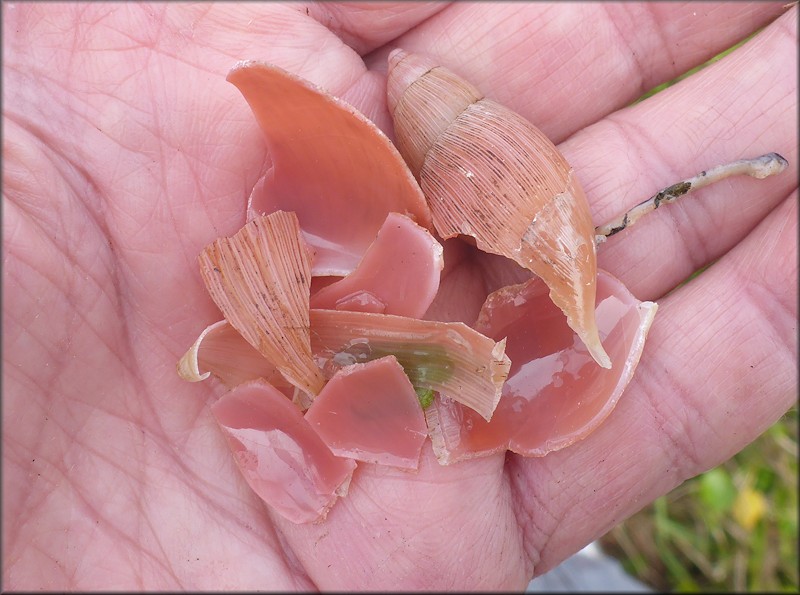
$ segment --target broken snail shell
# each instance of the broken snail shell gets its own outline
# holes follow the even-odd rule
[[[423,195],[396,149],[376,125],[350,105],[296,75],[271,64],[247,60],[237,63],[227,76],[227,80],[237,87],[250,106],[266,140],[271,166],[252,190],[247,207],[249,221],[260,215],[282,210],[296,213],[306,242],[314,253],[311,266],[313,276],[345,276],[356,267],[390,212],[396,212],[408,216],[421,227],[430,228],[430,214]]]
[[[565,313],[569,326],[576,332],[598,364],[609,369],[612,363],[601,343],[595,318],[595,301],[597,272],[594,229],[586,197],[566,159],[545,135],[519,114],[485,97],[476,87],[428,58],[396,49],[390,54],[387,88],[388,106],[394,122],[397,147],[418,180],[431,208],[433,224],[440,237],[471,236],[480,250],[508,257],[540,277],[549,288],[551,300]]]

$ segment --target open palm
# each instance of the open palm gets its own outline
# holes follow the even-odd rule
[[[730,457],[781,416],[796,399],[797,247],[797,108],[796,7],[781,17],[781,3],[707,5],[385,4],[3,4],[3,283],[3,587],[7,589],[170,589],[519,588],[622,520],[680,482]],[[303,76],[353,104],[388,132],[385,92],[386,55],[395,46],[432,55],[541,127],[562,149],[587,191],[595,223],[603,222],[669,183],[725,161],[777,150],[790,161],[790,171],[769,180],[732,179],[658,212],[599,248],[599,265],[621,279],[637,297],[661,303],[637,375],[605,425],[579,444],[536,460],[502,455],[441,467],[426,444],[418,475],[361,463],[349,490],[320,525],[292,525],[268,510],[243,481],[207,406],[220,394],[210,384],[188,385],[177,377],[174,364],[203,327],[221,318],[199,278],[195,256],[212,239],[234,233],[244,222],[246,198],[268,162],[265,144],[246,103],[224,75],[240,58],[268,61]],[[483,269],[466,258],[448,266],[444,287],[473,310],[487,295]],[[722,61],[652,99],[623,110],[639,93],[696,65],[764,25],[766,30]],[[671,292],[691,271],[719,259],[703,276]]]

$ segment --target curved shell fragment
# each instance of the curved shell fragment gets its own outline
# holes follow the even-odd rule
[[[263,378],[274,385],[285,384],[285,380],[275,366],[268,361],[255,349],[224,319],[205,328],[194,343],[179,361],[177,367],[179,375],[186,381],[195,382],[204,380],[212,374],[230,388],[254,379]]]
[[[252,61],[237,63],[226,79],[237,87],[248,103],[265,136],[273,166],[255,187],[250,198],[248,218],[278,210],[296,211],[306,240],[315,251],[312,267],[313,275],[344,275],[353,270],[374,238],[389,212],[406,214],[424,227],[431,227],[430,211],[419,187],[398,152],[386,136],[368,119],[352,106],[299,77],[273,65]]]
[[[338,497],[345,495],[356,464],[353,460],[335,456],[305,419],[299,409],[279,391],[263,381],[254,381],[239,386],[222,396],[211,408],[226,437],[230,449],[246,481],[257,495],[286,518],[295,523],[303,523],[323,520]]]
[[[446,464],[509,450],[525,456],[540,456],[565,447],[583,438],[597,428],[613,409],[633,375],[643,349],[646,337],[657,308],[655,303],[637,301],[622,283],[603,270],[598,274],[597,315],[600,334],[616,363],[611,370],[597,367],[583,344],[566,324],[561,313],[549,299],[546,285],[538,277],[519,285],[502,288],[488,296],[475,327],[490,337],[505,337],[508,352],[513,362],[497,410],[489,423],[451,399],[439,399],[425,412],[435,452],[440,462]]]

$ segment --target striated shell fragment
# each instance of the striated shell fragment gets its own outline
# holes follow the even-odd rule
[[[354,269],[390,212],[405,214],[424,227],[430,227],[430,213],[422,192],[397,151],[386,136],[368,119],[345,102],[327,93],[305,80],[272,65],[250,61],[238,63],[229,73],[227,79],[239,89],[250,106],[266,138],[272,167],[254,189],[248,205],[248,218],[278,210],[295,211],[306,240],[314,251],[312,270],[314,275],[345,275]]]
[[[511,363],[504,352],[505,340],[497,342],[458,322],[449,323],[370,313],[332,310],[312,310],[310,315],[312,346],[318,364],[329,378],[342,367],[394,355],[405,371],[415,388],[433,390],[464,404],[485,419],[490,419],[500,398],[500,392]]]
[[[339,369],[319,394],[304,416],[335,455],[363,461],[417,470],[421,450],[428,433],[425,419],[414,388],[395,357],[387,356],[370,362],[348,366]]]
[[[309,257],[302,239],[295,214],[279,211],[266,216],[261,216],[248,223],[232,237],[218,239],[204,249],[199,256],[201,275],[212,298],[230,324],[295,386],[312,395],[317,394],[324,384],[324,380],[312,357],[309,334],[309,300],[310,268]]]
[[[619,280],[601,270],[598,277],[597,318],[600,335],[618,365],[609,370],[596,366],[586,348],[565,323],[561,314],[548,297],[548,291],[541,279],[533,278],[525,283],[501,289],[488,296],[475,327],[492,338],[506,337],[506,347],[512,363],[500,402],[490,423],[450,399],[439,399],[426,413],[435,451],[440,462],[446,464],[508,450],[527,456],[541,456],[569,445],[589,434],[609,415],[633,375],[644,345],[645,339],[657,307],[654,303],[637,301]]]
[[[460,235],[472,237],[480,250],[510,258],[542,278],[550,290],[550,297],[566,315],[568,324],[581,338],[598,364],[608,369],[612,364],[600,340],[595,320],[596,262],[594,231],[587,200],[568,163],[549,139],[528,121],[504,106],[484,98],[478,89],[428,58],[396,50],[389,56],[388,102],[394,123],[398,148],[419,181],[431,208],[435,230],[444,239]]]
[[[335,456],[303,417],[299,409],[281,393],[263,381],[254,381],[239,386],[227,393],[210,408],[224,432],[229,446],[246,481],[256,494],[280,514],[294,523],[314,522],[323,519],[338,496],[345,495],[356,464],[353,460]]]

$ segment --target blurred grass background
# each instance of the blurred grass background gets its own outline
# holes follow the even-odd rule
[[[799,592],[798,562],[798,411],[796,405],[776,424],[740,453],[721,465],[687,481],[613,529],[599,540],[605,552],[619,560],[629,574],[658,591],[687,592]],[[746,39],[690,71],[649,91],[635,102],[642,101],[718,60],[752,38],[757,32]]]
[[[621,562],[628,573],[658,591],[689,592],[705,591],[740,592],[798,592],[800,585],[798,579],[798,411],[796,406],[751,445],[723,464],[686,482],[613,529],[600,540],[603,550]]]

